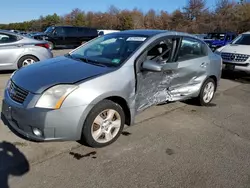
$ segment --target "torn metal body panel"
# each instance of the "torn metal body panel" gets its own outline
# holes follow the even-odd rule
[[[168,89],[172,80],[175,75],[165,73],[165,72],[156,73],[154,72],[142,72],[137,75],[138,83],[138,88],[136,96],[136,108],[138,112],[142,111],[151,106],[154,105],[167,101],[171,100],[171,96],[169,91]]]

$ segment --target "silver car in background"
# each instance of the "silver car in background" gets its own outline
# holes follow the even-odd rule
[[[151,106],[164,103],[195,98],[200,105],[207,106],[212,100],[220,79],[222,66],[221,57],[213,53],[203,41],[193,36],[183,33],[154,30],[131,30],[101,36],[79,47],[68,54],[25,67],[15,72],[9,81],[5,90],[2,108],[2,118],[4,122],[21,135],[31,140],[40,141],[67,140],[82,140],[91,147],[103,147],[112,143],[120,136],[125,124],[132,125],[136,115]]]
[[[35,40],[31,38],[12,32],[1,30],[0,31],[0,70],[14,70],[34,63],[35,62],[45,60],[53,57],[52,53],[49,49],[49,46],[47,42]]]

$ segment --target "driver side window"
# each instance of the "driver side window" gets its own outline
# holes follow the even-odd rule
[[[171,58],[171,54],[173,46],[173,40],[171,39],[165,39],[163,40],[162,40],[151,48],[152,49],[149,49],[146,56],[146,60],[150,60],[155,61],[159,63],[164,63],[169,62]]]

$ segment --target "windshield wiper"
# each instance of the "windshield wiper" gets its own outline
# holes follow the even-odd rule
[[[108,66],[103,63],[101,63],[97,61],[90,59],[84,58],[86,57],[83,57],[79,58],[79,59],[89,64],[97,65],[98,66],[106,67]]]
[[[85,62],[89,64],[92,64],[98,66],[106,67],[108,66],[104,63],[102,63],[100,62],[95,60],[89,59],[83,56],[78,57],[76,56],[72,56],[72,55],[68,53],[66,54],[65,55],[65,56],[76,60],[81,60],[79,61]]]

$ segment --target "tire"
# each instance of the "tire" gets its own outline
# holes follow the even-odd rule
[[[109,100],[104,100],[99,103],[95,105],[88,115],[83,126],[82,133],[82,139],[81,141],[91,147],[95,148],[99,148],[104,147],[111,144],[117,140],[121,133],[124,127],[125,121],[125,115],[123,110],[121,106],[120,105]],[[106,119],[109,114],[111,118],[107,121]]]
[[[209,78],[204,82],[204,83],[201,88],[200,93],[197,99],[199,100],[197,100],[200,106],[209,106],[209,105],[211,102],[213,100],[216,89],[216,84],[214,80],[215,79]],[[207,100],[204,99],[206,94],[206,92],[205,94],[207,88],[210,83],[211,88],[212,87],[210,91],[209,89],[210,95],[208,92],[207,96]]]
[[[29,55],[25,56],[24,56],[20,58],[17,65],[18,65],[18,69],[23,68],[21,67],[27,66],[36,62],[40,60],[39,59],[33,56]]]
[[[50,41],[48,41],[50,51],[51,50],[55,49],[54,48],[54,43]]]

